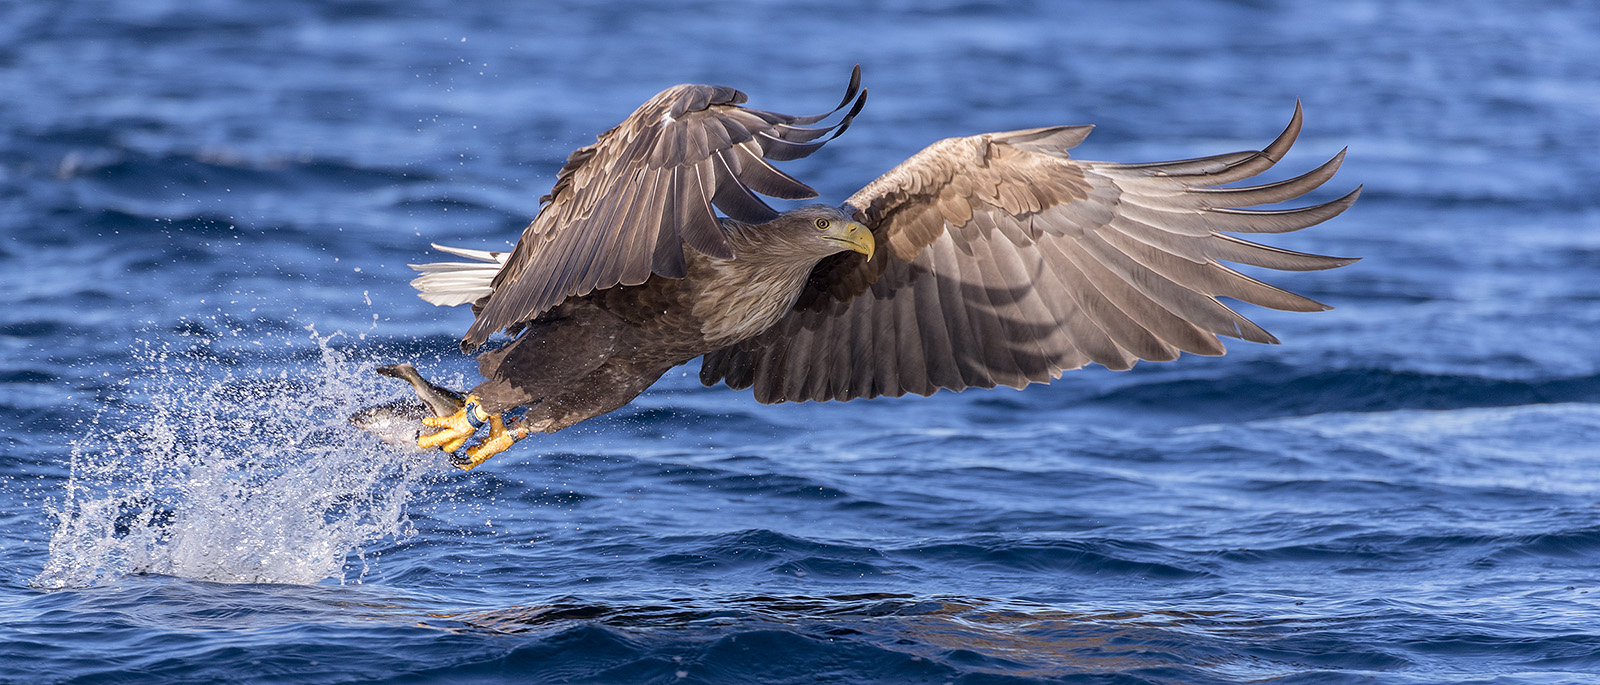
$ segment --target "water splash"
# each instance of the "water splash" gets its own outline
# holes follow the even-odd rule
[[[310,584],[329,579],[358,582],[371,568],[365,548],[380,540],[405,538],[414,533],[404,507],[430,475],[447,470],[439,456],[409,453],[385,445],[345,424],[347,414],[398,389],[371,373],[371,366],[328,344],[341,333],[321,337],[308,325],[317,353],[317,364],[308,370],[281,359],[275,373],[265,367],[239,377],[226,363],[173,352],[170,345],[149,345],[138,355],[147,373],[127,383],[128,397],[103,412],[73,446],[67,493],[52,509],[56,522],[47,562],[33,584],[43,588],[83,587],[131,573],[155,573],[214,581]]]

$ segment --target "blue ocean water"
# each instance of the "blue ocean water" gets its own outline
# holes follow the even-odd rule
[[[146,0],[0,3],[0,663],[2,682],[596,682],[1589,683],[1600,675],[1600,154],[1600,10],[1584,2],[1012,2],[517,3]],[[946,136],[1056,124],[1098,124],[1075,156],[1121,162],[1172,159],[1262,146],[1304,101],[1306,132],[1274,179],[1309,169],[1349,145],[1348,162],[1318,200],[1365,183],[1363,200],[1335,222],[1269,241],[1293,249],[1366,258],[1347,269],[1269,277],[1338,308],[1318,315],[1246,310],[1286,344],[1233,344],[1229,356],[1073,372],[1049,386],[837,404],[760,406],[745,392],[700,387],[691,364],[618,413],[525,443],[468,474],[353,432],[343,416],[403,392],[370,367],[406,359],[457,388],[472,384],[473,364],[454,349],[470,315],[422,303],[406,284],[431,242],[494,249],[516,238],[567,153],[673,82],[721,83],[745,89],[759,108],[798,113],[830,108],[857,62],[873,95],[850,132],[814,156],[785,166],[835,203],[923,145]]]

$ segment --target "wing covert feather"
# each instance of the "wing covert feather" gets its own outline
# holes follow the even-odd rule
[[[638,285],[653,275],[681,278],[684,274],[684,244],[705,254],[725,258],[733,256],[716,216],[716,209],[739,221],[759,223],[777,216],[754,192],[785,199],[814,198],[816,191],[766,162],[803,157],[844,131],[865,101],[857,66],[840,106],[820,115],[796,116],[743,108],[747,96],[733,88],[699,85],[677,85],[656,95],[592,144],[571,152],[541,210],[524,231],[462,342],[463,349],[476,348],[496,332],[534,318],[567,298],[619,285]],[[852,108],[833,126],[805,128],[848,106]]]

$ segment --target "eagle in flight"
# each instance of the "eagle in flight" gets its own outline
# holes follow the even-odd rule
[[[843,400],[1046,382],[1091,362],[1122,371],[1138,361],[1225,353],[1220,336],[1274,344],[1274,337],[1218,300],[1219,296],[1279,310],[1320,311],[1327,306],[1236,272],[1223,262],[1286,270],[1327,270],[1356,260],[1276,249],[1228,235],[1297,231],[1335,217],[1356,201],[1360,187],[1331,202],[1293,209],[1246,209],[1296,199],[1332,178],[1345,152],[1302,176],[1262,185],[1222,187],[1261,174],[1284,156],[1302,128],[1299,103],[1287,128],[1267,148],[1172,162],[1128,164],[1075,160],[1066,152],[1086,138],[1091,126],[1054,126],[944,139],[910,157],[836,206],[814,204],[778,213],[756,195],[802,200],[818,193],[771,164],[807,156],[844,131],[866,103],[856,67],[841,105],[824,115],[794,116],[747,108],[745,93],[724,86],[678,85],[657,94],[592,144],[571,153],[537,214],[509,253],[434,247],[472,261],[415,265],[421,298],[439,305],[471,304],[475,317],[460,346],[470,353],[504,330],[510,340],[476,356],[483,378],[454,415],[428,417],[418,447],[456,453],[486,424],[488,436],[452,459],[469,470],[531,433],[555,431],[626,405],[672,368],[701,357],[701,382],[751,389],[759,402]],[[817,125],[841,110],[847,112],[833,125]]]

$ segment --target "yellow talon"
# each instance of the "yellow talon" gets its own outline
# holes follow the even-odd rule
[[[454,452],[464,445],[491,416],[479,406],[477,396],[468,396],[461,410],[451,416],[433,417],[425,417],[423,421],[424,425],[445,429],[428,435],[419,436],[417,443],[420,448],[425,449],[439,448],[447,452]]]
[[[454,462],[457,467],[468,471],[497,454],[507,449],[528,434],[528,430],[520,426],[508,431],[500,414],[489,416],[490,433],[484,440],[467,451],[463,458]]]

